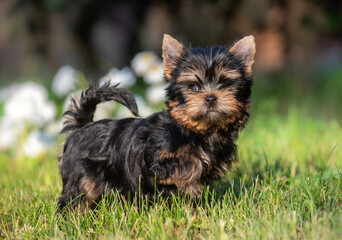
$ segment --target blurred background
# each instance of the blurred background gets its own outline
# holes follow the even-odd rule
[[[190,43],[194,46],[228,45],[243,36],[253,34],[256,38],[258,50],[255,68],[257,72],[270,73],[285,70],[305,72],[312,72],[337,68],[342,60],[342,2],[334,0],[300,0],[296,1],[274,0],[262,0],[258,1],[248,0],[237,1],[229,0],[177,0],[173,1],[151,0],[147,1],[141,0],[101,0],[97,1],[83,0],[14,0],[0,2],[0,69],[3,85],[13,79],[29,76],[50,78],[62,66],[68,64],[85,73],[88,78],[97,79],[113,66],[120,68],[127,66],[138,51],[152,50],[160,57],[162,37],[164,33],[168,33],[186,43]]]
[[[254,68],[255,84],[253,90],[252,119],[258,115],[281,114],[285,116],[293,109],[314,119],[334,120],[341,127],[342,76],[342,1],[330,0],[298,0],[294,1],[276,0],[237,0],[175,0],[171,1],[147,0],[14,0],[0,2],[0,150],[9,151],[19,141],[23,142],[25,155],[34,157],[44,152],[45,146],[36,147],[40,141],[53,143],[61,125],[60,118],[70,93],[85,87],[87,81],[102,81],[107,78],[131,89],[136,95],[142,115],[147,115],[163,107],[163,92],[161,56],[161,49],[163,34],[168,33],[186,45],[198,46],[229,45],[246,35],[255,35],[257,50]],[[98,118],[115,115],[121,117],[129,113],[112,103],[98,110]]]

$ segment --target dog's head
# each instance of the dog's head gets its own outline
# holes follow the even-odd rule
[[[193,131],[203,133],[222,129],[228,130],[229,127],[239,128],[243,126],[248,117],[248,110],[250,99],[252,80],[252,65],[254,61],[255,49],[254,36],[245,37],[229,48],[220,46],[209,48],[186,48],[180,43],[169,35],[165,35],[163,42],[163,52],[165,79],[169,84],[166,90],[166,103],[169,109],[171,115],[180,125]]]

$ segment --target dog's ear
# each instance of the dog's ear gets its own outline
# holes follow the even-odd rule
[[[241,60],[247,74],[251,74],[252,72],[252,66],[254,62],[254,58],[256,51],[255,41],[253,36],[251,35],[243,38],[237,42],[230,48],[229,52],[233,54],[233,55]]]
[[[184,51],[184,46],[175,39],[170,36],[171,35],[164,34],[163,44],[162,48],[163,52],[164,70],[165,77],[167,81],[171,81],[172,79],[171,74],[177,67],[177,63],[179,58],[181,58]]]

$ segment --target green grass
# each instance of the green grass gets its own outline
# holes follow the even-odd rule
[[[56,202],[62,187],[54,152],[42,158],[32,159],[21,156],[20,149],[15,153],[0,153],[0,238],[21,239],[99,238],[104,239],[221,239],[342,239],[342,133],[341,124],[333,114],[324,118],[316,116],[316,111],[310,112],[310,108],[315,110],[316,103],[323,104],[322,99],[310,99],[298,106],[291,101],[285,102],[270,93],[267,99],[259,98],[267,90],[256,87],[250,120],[246,129],[242,132],[238,141],[239,161],[226,176],[209,189],[204,189],[205,200],[193,207],[186,199],[175,197],[175,205],[167,206],[162,199],[158,199],[155,204],[148,205],[144,199],[128,201],[114,194],[112,201],[101,201],[96,211],[86,211],[83,215],[76,211],[66,214],[66,219],[55,216]],[[329,112],[333,113],[339,109],[329,106]]]
[[[13,159],[7,154],[1,153],[0,170],[0,236],[4,238],[36,239],[55,238],[106,238],[175,239],[298,239],[340,239],[342,235],[342,173],[341,128],[337,122],[313,119],[301,114],[293,108],[286,116],[264,112],[254,115],[238,141],[239,149],[239,161],[229,173],[211,189],[205,189],[206,200],[193,208],[185,199],[177,197],[174,205],[168,207],[161,198],[154,204],[148,206],[144,200],[129,202],[117,196],[111,201],[102,201],[95,212],[86,212],[83,216],[77,212],[68,214],[66,219],[55,216],[56,203],[61,187],[57,164],[54,155],[41,159],[31,159],[25,158]]]

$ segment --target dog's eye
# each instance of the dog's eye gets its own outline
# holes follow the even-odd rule
[[[197,85],[193,84],[189,86],[189,89],[193,91],[199,91],[200,89],[201,88]]]

